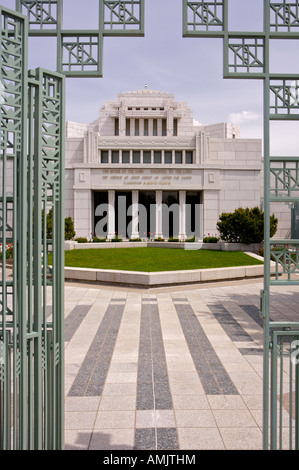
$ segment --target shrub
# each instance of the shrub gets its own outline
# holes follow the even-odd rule
[[[196,241],[196,240],[195,236],[191,237],[190,237],[185,240],[185,242],[192,243]]]
[[[71,217],[67,217],[66,219],[65,217],[65,240],[70,240],[74,238],[76,234],[74,230],[74,225],[73,221]],[[52,239],[53,235],[53,209],[50,209],[46,216],[47,230],[47,239]],[[44,216],[44,211],[42,211],[42,230],[43,232]]]
[[[74,238],[76,234],[76,233],[74,230],[74,225],[73,221],[71,217],[67,217],[66,219],[65,217],[65,240],[70,240]]]
[[[170,237],[168,240],[168,242],[178,242],[181,241],[177,238]]]
[[[74,240],[77,241],[79,243],[86,243],[88,242],[87,238],[83,237],[79,237]]]
[[[112,240],[111,238],[111,242],[122,242],[122,238],[120,238],[117,234]]]
[[[139,238],[132,238],[128,241],[131,242],[140,242],[143,241]]]
[[[7,243],[4,250],[5,252],[5,257],[6,259],[10,259],[13,258],[13,243]],[[4,258],[3,257],[3,247],[1,243],[0,246],[1,248],[2,246],[2,251],[0,251],[0,259]]]
[[[100,238],[96,236],[94,236],[92,240],[94,243],[102,243],[106,242],[106,238]]]
[[[156,242],[164,242],[164,238],[160,237],[156,238],[153,240]]]
[[[208,233],[208,236],[203,238],[203,242],[206,243],[216,243],[220,240],[218,236],[217,238],[217,235],[213,236],[210,236]]]
[[[217,224],[217,228],[223,241],[233,243],[242,243],[246,244],[255,243],[261,243],[264,239],[264,213],[257,207],[251,209],[247,208],[240,208],[231,213],[222,213]],[[273,214],[270,218],[270,236],[273,237],[277,230],[278,220]]]

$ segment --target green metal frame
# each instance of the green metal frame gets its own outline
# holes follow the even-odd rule
[[[288,121],[299,120],[299,74],[274,74],[270,72],[270,46],[275,39],[299,39],[299,0],[264,0],[264,32],[230,32],[228,28],[228,16],[229,0],[191,1],[183,0],[183,37],[210,37],[222,39],[224,48],[224,78],[261,79],[264,84],[264,206],[265,222],[264,251],[264,288],[261,294],[261,313],[264,323],[264,378],[263,445],[264,449],[276,449],[284,445],[285,436],[288,432],[289,448],[299,449],[299,366],[292,363],[289,355],[290,368],[291,368],[289,397],[294,393],[294,405],[291,399],[289,409],[295,408],[294,417],[287,430],[283,427],[282,420],[277,418],[277,401],[280,401],[279,415],[281,419],[284,387],[277,388],[278,370],[282,375],[282,358],[287,356],[282,345],[287,337],[298,338],[299,322],[270,321],[271,286],[279,285],[283,286],[298,285],[299,281],[294,275],[299,274],[299,240],[272,240],[270,236],[270,211],[271,203],[289,203],[298,201],[299,175],[299,157],[274,157],[270,155],[270,122],[275,120]],[[271,263],[271,257],[275,261],[274,272]]]
[[[63,30],[63,0],[16,0],[16,10],[29,16],[29,36],[57,36],[57,71],[68,77],[103,77],[103,42],[105,36],[144,36],[144,0],[100,0],[97,15],[99,19],[97,30]],[[82,9],[87,7],[82,1]]]
[[[144,36],[144,0],[123,0],[117,1],[99,0],[99,28],[94,31],[62,30],[63,0],[16,0],[16,12],[0,6],[0,101],[1,113],[0,146],[0,242],[2,249],[2,261],[0,285],[0,450],[60,450],[64,448],[64,208],[65,88],[65,77],[102,77],[103,36]],[[57,36],[57,72],[51,72],[40,68],[28,71],[28,35],[35,36]],[[46,216],[52,211],[52,240],[47,239]],[[6,254],[13,246],[13,266],[6,258]],[[48,252],[52,251],[52,265],[48,265]]]
[[[64,178],[64,76],[40,68],[28,73],[27,56],[28,21],[25,16],[0,6],[1,24],[0,28],[1,138],[0,156],[1,174],[1,189],[0,200],[1,220],[0,241],[2,248],[0,334],[2,355],[0,359],[0,449],[28,450],[33,449],[62,449],[64,445],[64,261],[64,212],[63,208]],[[50,208],[53,212],[53,239],[48,241],[43,217]],[[6,244],[13,244],[13,267],[6,258]],[[50,270],[48,264],[48,249],[53,251],[53,262]],[[49,317],[47,304],[53,306]]]

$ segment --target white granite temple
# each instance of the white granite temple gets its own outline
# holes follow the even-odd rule
[[[74,220],[76,235],[90,238],[92,233],[112,239],[116,234],[124,238],[166,238],[173,237],[182,239],[194,235],[200,239],[205,235],[215,235],[219,215],[223,212],[230,212],[239,207],[261,206],[262,192],[262,140],[241,139],[238,126],[230,123],[203,125],[194,121],[192,109],[184,102],[177,102],[172,94],[146,89],[138,91],[120,93],[116,101],[106,102],[100,110],[98,119],[90,124],[67,122],[66,157],[66,183],[65,202],[66,216],[71,216]]]

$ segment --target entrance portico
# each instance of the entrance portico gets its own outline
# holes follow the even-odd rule
[[[201,197],[200,192],[176,191],[164,191],[160,190],[152,191],[141,191],[137,190],[122,192],[114,190],[107,191],[93,191],[94,222],[94,229],[93,233],[98,237],[104,237],[108,239],[113,239],[116,235],[124,239],[148,238],[152,239],[159,238],[178,238],[182,240],[193,235],[201,239],[201,226],[202,226],[200,205]]]

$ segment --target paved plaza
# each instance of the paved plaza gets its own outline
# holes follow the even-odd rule
[[[67,283],[65,287],[65,449],[70,450],[258,450],[262,448],[262,409],[263,335],[259,308],[262,280],[224,283],[144,290]],[[276,288],[273,292],[271,319],[295,319],[299,309],[299,289],[295,287]],[[285,409],[283,419],[288,420],[288,413]]]

